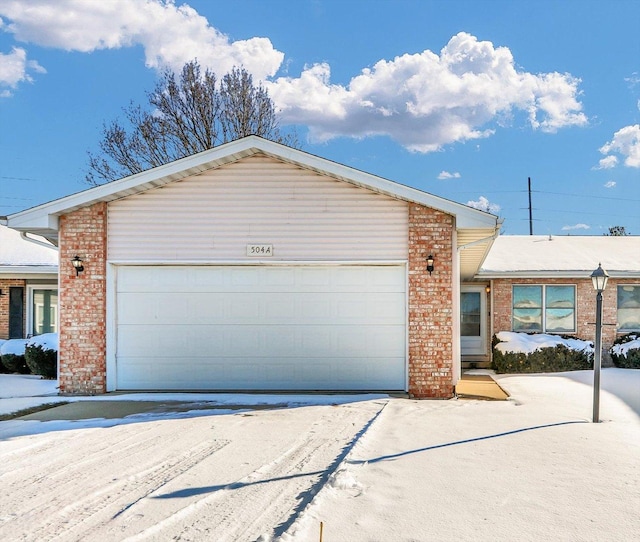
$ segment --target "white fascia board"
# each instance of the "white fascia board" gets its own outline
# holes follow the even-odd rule
[[[564,270],[562,271],[516,271],[511,272],[507,271],[501,272],[481,271],[475,275],[475,279],[481,280],[498,279],[553,279],[558,278],[585,279],[589,279],[593,271],[577,270],[570,271]],[[635,278],[640,279],[640,271],[612,271],[606,270],[610,278]]]
[[[24,211],[8,217],[7,225],[11,228],[20,231],[28,232],[47,231],[58,231],[58,216],[46,212],[29,214],[29,211],[35,211],[40,208],[37,207],[30,210]]]
[[[0,276],[5,279],[10,278],[24,278],[25,275],[51,275],[51,278],[57,279],[58,275],[58,266],[11,266],[7,267],[0,267]]]
[[[391,181],[352,168],[257,136],[249,136],[164,165],[71,195],[9,216],[8,221],[9,227],[26,231],[34,229],[57,231],[58,226],[57,217],[76,209],[101,201],[111,201],[190,176],[209,169],[261,152],[318,172],[395,198],[424,205],[457,217],[458,228],[476,228],[497,227],[498,218],[488,213]]]

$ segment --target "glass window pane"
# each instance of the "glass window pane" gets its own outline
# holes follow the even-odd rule
[[[33,321],[32,334],[37,335],[45,333],[57,332],[57,290],[39,289],[33,291],[33,304],[32,309]]]
[[[575,331],[575,313],[574,309],[547,309],[545,314],[546,318],[545,324],[546,326],[546,331],[551,332],[566,332]]]
[[[513,331],[542,331],[542,309],[523,309],[517,308],[513,310]]]
[[[546,309],[565,308],[575,308],[575,288],[572,286],[546,286]]]
[[[542,308],[542,286],[513,286],[513,308]]]
[[[619,329],[626,331],[633,331],[640,330],[640,286],[636,285],[625,285],[617,287],[617,318]]]
[[[481,301],[480,292],[463,292],[461,295],[461,335],[479,337],[481,332]]]

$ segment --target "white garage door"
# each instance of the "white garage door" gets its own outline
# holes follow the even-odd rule
[[[209,390],[404,390],[406,386],[405,366],[406,330],[405,266],[364,266],[120,266],[117,272],[116,389]]]

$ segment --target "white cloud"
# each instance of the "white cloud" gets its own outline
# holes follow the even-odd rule
[[[310,140],[320,142],[342,136],[360,138],[377,135],[389,136],[414,152],[433,152],[450,144],[488,137],[498,128],[511,122],[516,113],[524,113],[532,129],[554,132],[563,127],[588,124],[579,99],[579,80],[570,74],[548,73],[534,74],[518,69],[510,50],[463,32],[452,37],[439,54],[429,50],[382,60],[356,74],[347,85],[331,84],[331,67],[324,63],[306,67],[300,75],[274,78],[279,69],[285,67],[283,53],[275,49],[268,38],[260,37],[234,41],[209,24],[208,20],[187,4],[178,5],[172,0],[110,0],[106,2],[79,0],[31,0],[27,2],[4,0],[0,3],[0,16],[5,18],[0,29],[13,34],[17,40],[70,51],[89,52],[99,49],[114,49],[139,45],[143,47],[147,66],[156,70],[168,66],[175,70],[196,56],[201,64],[222,75],[236,65],[242,65],[266,85],[280,112],[282,123],[308,125]]]
[[[445,171],[444,170],[438,175],[437,179],[441,180],[445,180],[455,178],[461,178],[461,176],[459,172],[449,173],[451,172]]]
[[[488,199],[481,195],[478,201],[468,201],[466,205],[470,207],[494,214],[499,212],[501,209],[500,205],[492,203],[490,203]]]
[[[106,2],[79,0],[32,0],[28,2],[10,1],[0,3],[0,15],[9,20],[1,27],[4,31],[13,33],[17,40],[70,51],[89,52],[99,49],[115,49],[142,44],[145,52],[146,65],[151,68],[160,69],[167,67],[177,70],[187,61],[197,57],[201,64],[211,68],[217,73],[226,73],[235,65],[242,65],[259,79],[274,75],[284,59],[284,54],[274,49],[269,39],[259,37],[231,42],[228,37],[209,25],[208,20],[186,4],[178,6],[171,0],[110,0]]]
[[[590,226],[586,224],[582,223],[577,223],[579,224],[571,225],[566,225],[562,227],[562,231],[582,230],[586,230],[590,229]]]
[[[624,164],[629,167],[640,168],[640,124],[623,127],[615,133],[612,140],[600,148],[600,152],[604,154],[617,153],[621,154],[624,158]],[[617,163],[617,158],[614,156],[608,156],[600,161],[600,164],[607,160],[615,159],[616,160],[613,164]]]
[[[598,165],[591,168],[597,170],[602,169],[610,169],[615,167],[618,162],[618,157],[611,155],[603,158],[599,161]]]
[[[364,137],[374,135],[388,135],[412,151],[423,152],[437,151],[448,144],[486,137],[495,132],[495,124],[502,123],[518,110],[526,112],[532,128],[550,132],[566,126],[587,124],[587,119],[577,98],[579,80],[568,74],[550,73],[537,75],[517,70],[510,50],[505,47],[495,48],[491,42],[481,41],[468,33],[459,33],[437,54],[427,50],[421,53],[401,55],[390,61],[382,60],[353,78],[347,86],[330,84],[330,67],[326,64],[315,65],[305,69],[299,78],[287,77],[278,78],[269,87],[272,96],[281,109],[284,121],[309,125],[312,140],[320,142],[339,136]]]
[[[36,61],[27,60],[27,52],[22,48],[14,47],[10,53],[6,54],[0,53],[0,97],[8,97],[12,95],[11,89],[15,89],[20,82],[30,82],[33,80],[29,72],[45,73],[46,72]]]
[[[615,187],[617,183],[614,181],[609,181],[603,186],[606,188],[613,188]]]
[[[636,85],[640,85],[640,74],[637,72],[633,72],[630,77],[624,79],[629,85],[630,88],[632,88],[636,86]]]

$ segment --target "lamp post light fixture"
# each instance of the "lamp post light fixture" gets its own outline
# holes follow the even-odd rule
[[[74,268],[75,268],[76,272],[76,276],[77,276],[82,272],[84,271],[83,261],[77,254],[71,261]]]
[[[606,287],[609,276],[599,263],[598,267],[591,275],[592,282],[596,293],[596,318],[594,364],[594,382],[593,386],[594,390],[593,403],[593,423],[599,423],[599,406],[600,384],[601,361],[602,351],[602,293]]]
[[[434,259],[433,255],[430,254],[427,258],[427,266],[426,268],[430,275],[431,275],[434,270]]]

